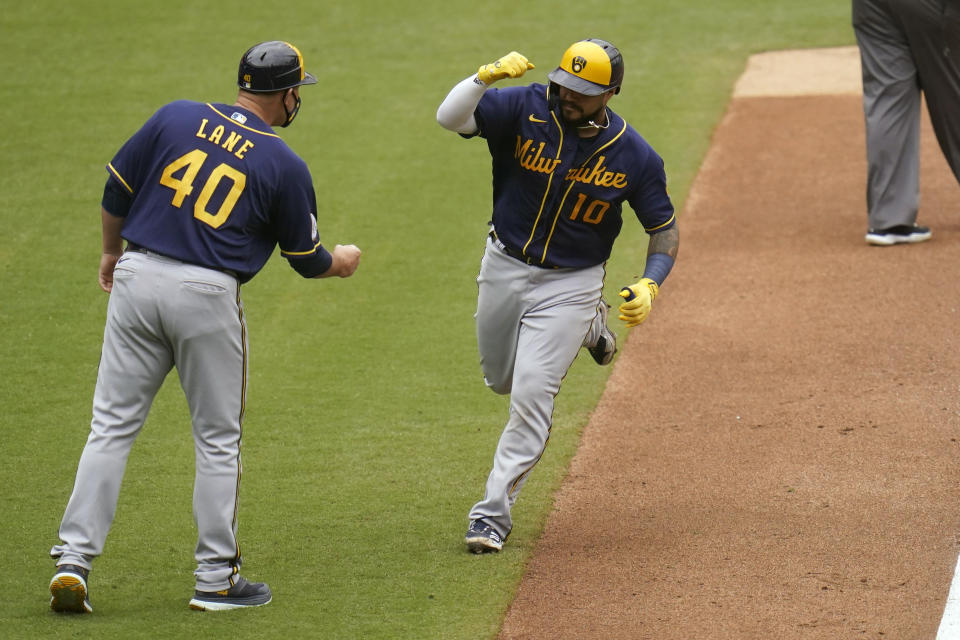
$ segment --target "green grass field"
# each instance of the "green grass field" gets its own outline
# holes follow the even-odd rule
[[[611,102],[665,157],[674,202],[681,207],[748,54],[764,50],[853,44],[847,0],[687,0],[587,0],[572,6],[537,0],[522,3],[445,1],[324,3],[295,0],[277,5],[259,2],[38,0],[1,6],[0,31],[6,72],[0,91],[6,121],[0,140],[0,432],[3,436],[0,636],[6,637],[213,638],[490,638],[496,634],[606,375],[586,354],[574,365],[559,397],[552,443],[516,507],[516,529],[503,554],[478,557],[466,553],[461,543],[468,508],[479,498],[508,405],[482,384],[474,338],[475,282],[490,206],[489,157],[483,142],[463,140],[435,124],[436,107],[453,84],[511,49],[523,52],[538,66],[526,77],[541,82],[571,41],[598,36],[619,45],[627,64],[624,91]],[[98,290],[99,204],[108,159],[158,106],[174,99],[233,102],[238,58],[250,44],[271,38],[297,43],[320,84],[304,89],[301,116],[283,136],[313,169],[324,242],[354,242],[365,251],[359,272],[349,280],[303,281],[278,255],[244,290],[252,348],[240,521],[246,576],[271,583],[275,600],[269,607],[223,615],[198,614],[185,607],[193,585],[192,442],[186,406],[175,375],[166,381],[130,459],[116,521],[90,579],[94,616],[60,616],[48,611],[49,556],[88,428],[107,296]],[[608,297],[642,271],[645,240],[629,218],[608,268]]]

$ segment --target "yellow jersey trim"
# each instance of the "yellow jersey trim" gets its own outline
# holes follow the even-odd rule
[[[271,137],[280,138],[280,136],[274,133],[267,132],[252,128],[231,118],[218,110],[210,103],[206,103],[208,107],[224,119],[228,120],[233,124],[249,131]]]
[[[646,227],[645,230],[649,233],[654,232],[664,228],[672,224],[676,218],[676,213],[674,213],[669,220],[657,226],[647,229]]]
[[[538,213],[533,226],[528,240],[524,245],[521,252],[526,256],[526,251],[533,239],[547,199],[549,195],[553,177],[555,172],[551,172],[549,176],[548,180]],[[560,136],[555,159],[559,165],[560,156],[563,146],[563,128],[559,122],[555,113],[551,110],[550,114],[559,131]],[[544,260],[541,257],[541,262]]]
[[[281,249],[281,255],[288,256],[300,256],[309,255],[315,253],[317,249],[322,243],[318,241],[311,250],[299,252],[287,251]]]
[[[542,255],[540,259],[541,263],[545,261],[548,248],[558,220],[567,197],[577,182],[571,181],[570,185],[565,192],[558,207],[546,241],[544,247]],[[627,126],[626,120],[624,118],[622,129],[612,138],[606,143],[597,149],[581,164],[581,168],[585,166],[595,157],[604,150],[610,146],[622,136],[626,130]]]
[[[108,163],[107,168],[128,191],[132,194],[133,190],[111,163]]]

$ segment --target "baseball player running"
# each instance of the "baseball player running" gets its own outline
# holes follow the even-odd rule
[[[630,328],[643,323],[676,257],[679,237],[674,208],[667,193],[663,162],[646,141],[606,104],[621,89],[624,67],[620,50],[604,40],[588,39],[574,43],[564,52],[559,66],[547,75],[548,83],[491,90],[490,85],[505,78],[518,78],[535,67],[522,54],[511,52],[455,85],[439,107],[436,120],[445,128],[469,138],[479,135],[487,141],[493,167],[493,213],[479,274],[476,320],[478,346],[485,383],[497,394],[510,394],[509,418],[498,443],[483,497],[470,511],[465,543],[472,552],[499,551],[513,528],[511,510],[527,478],[542,455],[550,435],[555,395],[582,345],[600,365],[610,364],[616,351],[616,338],[606,325],[608,305],[601,299],[605,265],[622,224],[622,204],[627,201],[650,237],[643,278],[623,290],[619,316]]]
[[[193,512],[198,531],[195,592],[188,606],[200,610],[224,610],[268,604],[272,597],[269,586],[240,577],[241,553],[237,535],[238,490],[241,477],[241,441],[247,381],[248,342],[240,287],[262,268],[277,245],[295,271],[308,278],[353,275],[361,253],[355,245],[337,245],[330,253],[321,245],[317,229],[315,192],[308,167],[271,128],[290,125],[300,108],[299,86],[317,82],[304,68],[301,53],[290,43],[274,41],[255,45],[242,56],[238,75],[239,93],[234,105],[177,101],[160,108],[120,149],[109,164],[101,211],[103,252],[99,272],[100,286],[110,294],[90,431],[59,531],[61,543],[50,550],[58,568],[50,584],[52,609],[61,612],[92,612],[87,579],[94,559],[101,554],[113,518],[128,455],[166,374],[175,366],[190,409],[196,456]]]

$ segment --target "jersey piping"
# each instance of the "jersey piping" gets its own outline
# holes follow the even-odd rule
[[[645,228],[645,232],[652,233],[669,226],[672,225],[676,217],[676,213],[674,213],[669,220],[659,225],[649,228]]]
[[[543,252],[539,262],[543,263],[545,261],[548,248],[554,233],[559,216],[562,210],[567,197],[576,183],[572,180],[564,194],[558,207],[547,238],[545,242]],[[626,130],[627,125],[624,119],[622,129],[612,138],[606,143],[594,151],[580,166],[581,169],[587,165],[595,156],[610,146],[623,135]]]
[[[108,163],[107,166],[108,169],[127,190],[132,194],[133,190],[116,169],[112,164],[113,163]]]
[[[274,133],[259,130],[248,126],[224,114],[217,109],[210,103],[206,103],[208,107],[221,117],[228,120],[233,124],[248,131],[260,134],[265,136],[279,138],[280,136]]]
[[[533,239],[541,216],[549,195],[554,175],[552,171],[549,176],[540,207],[533,225],[531,229],[530,235],[522,250],[522,254],[526,256],[526,251]],[[563,128],[559,122],[555,113],[551,111],[552,118],[560,134],[560,139],[557,148],[555,159],[558,163],[563,146]],[[542,264],[545,258],[546,248],[540,261]]]
[[[305,251],[296,252],[292,251],[286,251],[281,248],[281,255],[286,256],[297,256],[310,255],[316,252],[317,248],[322,244],[319,241],[315,243],[312,249]]]

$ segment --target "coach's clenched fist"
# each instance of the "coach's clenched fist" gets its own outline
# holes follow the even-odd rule
[[[332,253],[333,261],[329,269],[318,277],[322,278],[334,276],[344,278],[351,276],[357,269],[361,253],[360,249],[354,245],[341,245],[337,244]]]

